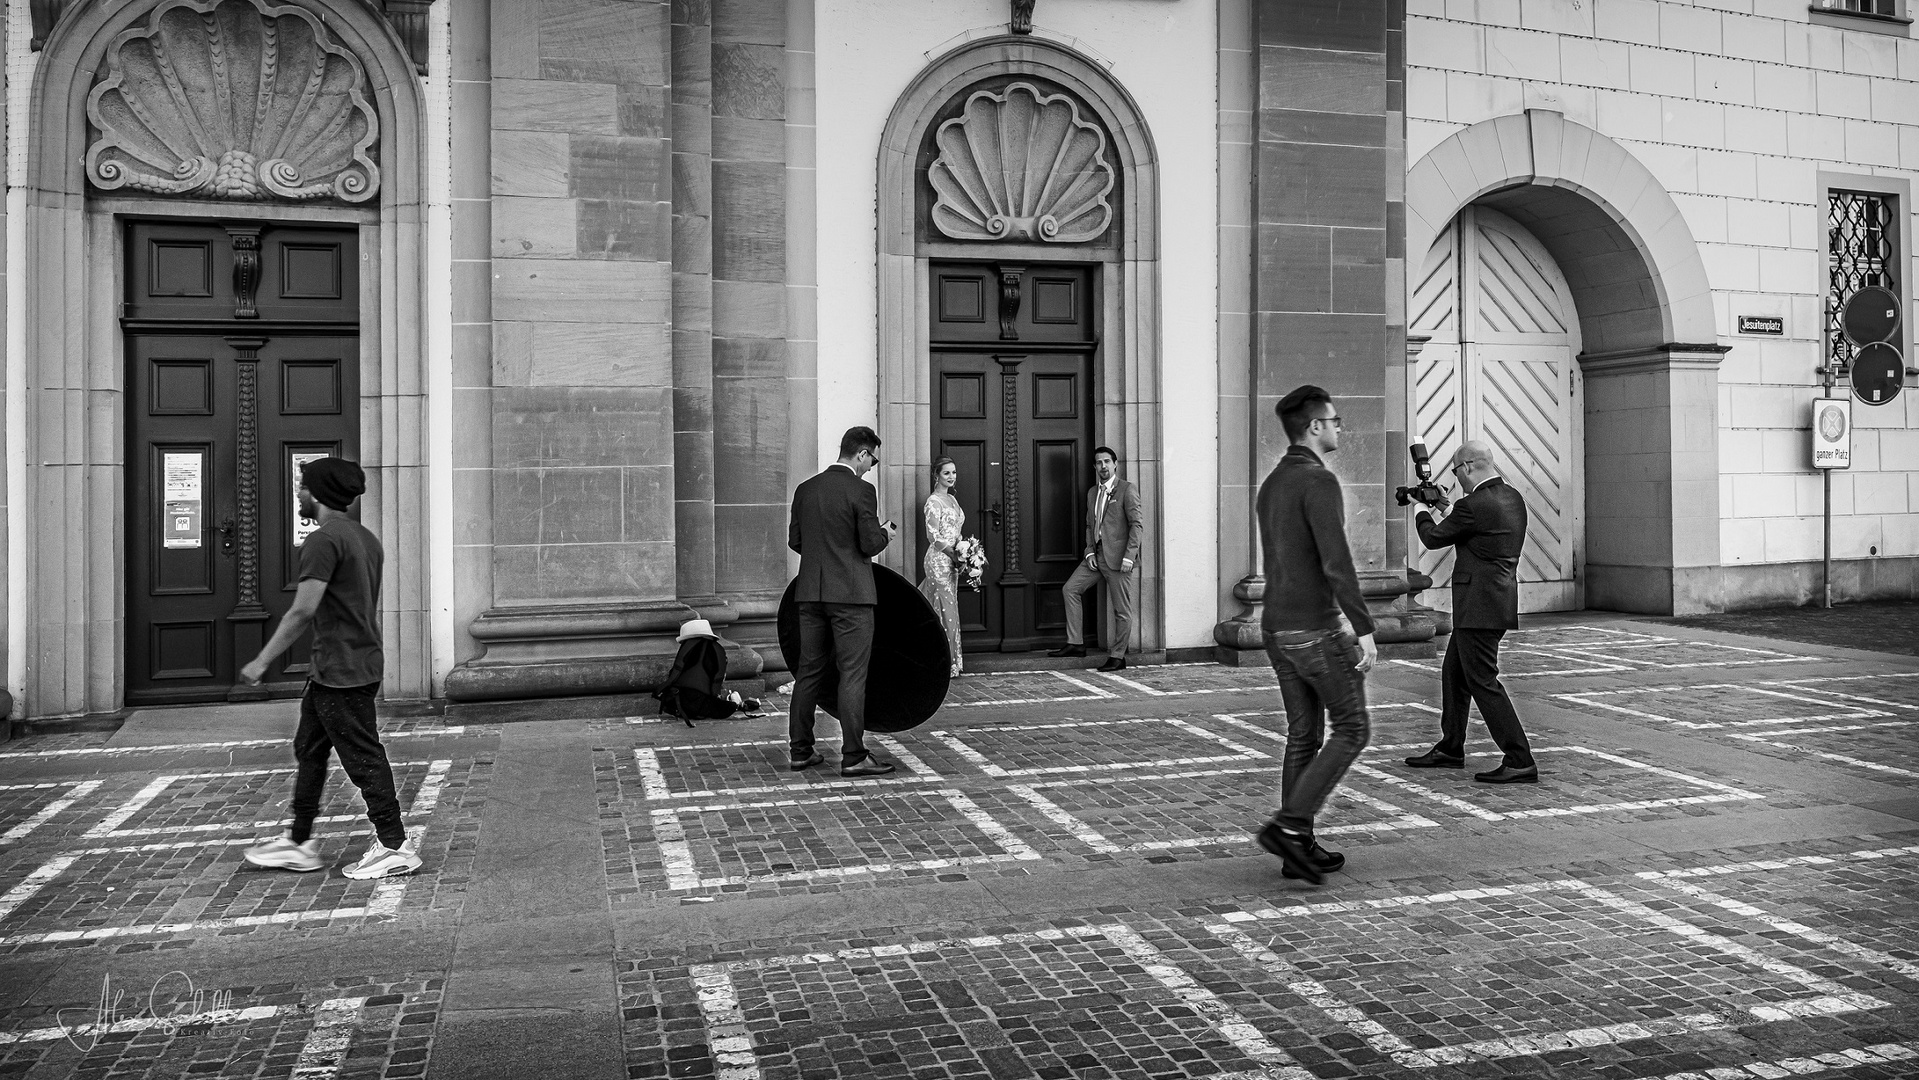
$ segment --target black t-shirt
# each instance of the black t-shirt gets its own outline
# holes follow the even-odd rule
[[[350,517],[333,517],[306,538],[300,551],[300,579],[327,582],[327,587],[313,619],[312,680],[328,687],[355,687],[379,682],[383,677],[384,661],[379,623],[378,600],[383,564],[383,550],[375,535]]]

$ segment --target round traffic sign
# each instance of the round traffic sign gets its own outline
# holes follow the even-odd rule
[[[1842,304],[1841,327],[1845,337],[1856,346],[1890,341],[1900,325],[1900,305],[1897,296],[1888,290],[1877,286],[1867,286],[1856,291]]]
[[[1897,347],[1881,342],[1866,345],[1855,354],[1850,365],[1850,381],[1855,395],[1866,404],[1879,405],[1892,401],[1900,391],[1905,371],[1904,359]]]

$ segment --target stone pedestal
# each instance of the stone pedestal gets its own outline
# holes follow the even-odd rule
[[[450,701],[463,702],[646,692],[662,685],[678,651],[677,632],[680,624],[704,614],[675,601],[608,607],[543,608],[533,611],[493,610],[474,622],[471,633],[487,645],[487,653],[449,673],[446,694]],[[764,667],[757,649],[721,637],[728,656],[727,679],[758,679]],[[707,615],[717,629],[723,624]]]

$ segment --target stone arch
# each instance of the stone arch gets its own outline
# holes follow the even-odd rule
[[[387,542],[388,566],[381,598],[389,675],[382,690],[390,698],[424,698],[431,694],[430,624],[426,617],[426,429],[423,393],[424,101],[415,66],[392,26],[367,5],[349,0],[272,0],[312,12],[363,67],[378,121],[380,186],[377,198],[357,207],[117,198],[123,192],[89,192],[85,168],[89,139],[87,100],[115,39],[169,0],[132,0],[124,4],[71,5],[38,54],[29,100],[25,199],[26,301],[22,310],[27,356],[25,393],[27,444],[33,447],[24,491],[11,493],[14,507],[32,507],[23,542],[9,549],[25,562],[24,707],[28,719],[107,712],[121,708],[124,575],[120,500],[125,411],[122,342],[116,319],[120,282],[116,217],[125,214],[325,221],[357,225],[360,233],[361,451],[369,477],[361,514]],[[113,540],[88,546],[47,542],[68,531]]]
[[[890,451],[878,477],[884,505],[916,508],[904,516],[902,542],[891,545],[881,559],[909,573],[931,447],[931,383],[928,366],[928,265],[932,257],[980,257],[990,250],[1015,260],[1086,260],[1101,264],[1102,338],[1096,366],[1096,437],[1121,452],[1128,477],[1139,484],[1148,509],[1135,627],[1137,649],[1158,650],[1163,644],[1163,564],[1159,549],[1163,451],[1160,427],[1161,354],[1159,305],[1157,153],[1141,109],[1102,65],[1062,44],[1035,36],[1000,35],[963,44],[928,64],[900,95],[885,125],[878,154],[879,433]],[[1113,203],[1117,225],[1109,242],[1087,248],[1035,243],[1001,243],[967,248],[925,240],[918,234],[917,157],[943,108],[966,89],[991,78],[1034,76],[1069,92],[1090,110],[1109,137],[1118,181]]]
[[[1587,546],[1585,589],[1588,606],[1663,614],[1719,608],[1718,430],[1717,366],[1726,348],[1718,344],[1710,284],[1696,243],[1676,203],[1645,166],[1611,138],[1551,111],[1530,110],[1472,125],[1451,135],[1414,164],[1407,175],[1407,266],[1416,273],[1437,236],[1463,208],[1477,203],[1494,207],[1526,226],[1556,259],[1573,295],[1583,340]]]

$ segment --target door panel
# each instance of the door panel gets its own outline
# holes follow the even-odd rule
[[[259,692],[234,686],[238,665],[249,659],[292,603],[298,572],[297,462],[305,456],[357,456],[359,342],[354,324],[331,321],[358,293],[352,230],[137,223],[128,228],[126,513],[127,591],[127,701],[131,705],[220,700]],[[270,670],[268,680],[282,693],[296,692],[309,663],[308,641],[302,639]],[[252,306],[245,304],[247,275],[235,273],[235,233],[259,245]]]
[[[989,264],[937,263],[931,269],[935,455],[954,458],[960,472],[956,494],[967,516],[965,531],[984,540],[990,563],[982,592],[959,595],[967,651],[1022,651],[1063,642],[1065,627],[1061,588],[1080,558],[1084,496],[1091,483],[1094,276],[1090,268],[1049,266],[1006,268]],[[1001,270],[1014,274],[1019,285],[1017,305],[1008,303]]]
[[[1522,612],[1576,609],[1582,602],[1578,585],[1580,551],[1583,544],[1583,469],[1576,361],[1579,346],[1576,313],[1562,275],[1548,253],[1521,225],[1486,207],[1468,207],[1434,245],[1413,288],[1414,331],[1432,339],[1419,354],[1413,375],[1414,420],[1439,470],[1465,438],[1480,439],[1493,446],[1503,475],[1527,500],[1531,525],[1519,569]],[[1434,578],[1436,587],[1421,598],[1436,607],[1449,608],[1453,549],[1427,551],[1415,541],[1416,567]]]

